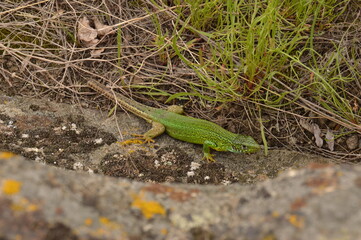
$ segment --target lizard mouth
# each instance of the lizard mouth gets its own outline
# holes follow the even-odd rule
[[[261,148],[261,146],[257,145],[252,146],[242,145],[238,145],[236,146],[232,146],[230,150],[229,150],[230,152],[239,153],[254,153],[260,150]]]
[[[246,153],[252,153],[256,152],[261,148],[252,148],[248,147],[243,151]]]
[[[258,149],[256,149],[245,146],[240,147],[240,146],[235,147],[237,148],[233,147],[231,151],[231,152],[238,153],[252,153],[258,151]]]

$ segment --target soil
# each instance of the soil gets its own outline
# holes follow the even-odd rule
[[[200,184],[228,184],[235,183],[248,184],[276,177],[279,173],[291,168],[300,168],[312,163],[332,163],[332,159],[280,149],[270,151],[266,157],[263,151],[254,154],[236,154],[224,152],[215,152],[216,163],[208,163],[202,159],[202,147],[172,139],[165,134],[157,138],[155,144],[136,144],[123,146],[120,142],[132,137],[131,134],[145,132],[149,124],[135,116],[119,111],[109,118],[106,112],[98,110],[82,108],[78,105],[56,103],[45,99],[35,99],[24,97],[9,97],[2,94],[0,100],[0,150],[14,152],[34,161],[76,171],[83,171],[102,174],[114,177],[121,177],[146,182],[158,182]]]

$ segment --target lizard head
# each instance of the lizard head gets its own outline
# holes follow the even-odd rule
[[[252,153],[257,152],[261,148],[259,144],[250,136],[236,134],[229,147],[228,151],[238,153]]]

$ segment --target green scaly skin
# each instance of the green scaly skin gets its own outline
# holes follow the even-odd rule
[[[218,151],[227,151],[237,153],[251,153],[256,152],[260,149],[260,145],[250,136],[236,134],[228,131],[214,123],[208,121],[187,116],[181,115],[182,111],[179,106],[173,106],[166,110],[151,107],[141,104],[118,93],[114,92],[102,84],[94,81],[90,80],[88,86],[112,100],[118,104],[124,109],[131,112],[153,124],[152,125],[152,129],[144,134],[139,136],[147,142],[152,142],[155,137],[165,132],[173,138],[191,143],[202,144],[203,148],[204,158],[209,161],[214,161],[213,156],[210,152],[210,148]]]

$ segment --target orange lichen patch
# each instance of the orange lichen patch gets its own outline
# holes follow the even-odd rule
[[[0,159],[9,159],[15,156],[17,155],[11,152],[0,152]]]
[[[22,183],[18,181],[10,179],[6,179],[8,180],[4,180],[2,188],[3,193],[9,195],[17,194],[21,189],[21,187]]]
[[[278,238],[273,234],[268,234],[261,239],[263,240],[277,240]]]
[[[316,193],[332,192],[333,191],[337,188],[338,184],[338,178],[337,174],[331,173],[325,173],[321,175],[316,177],[311,178],[307,180],[306,180],[304,184],[312,188],[313,188],[313,192]]]
[[[168,234],[168,230],[164,228],[162,229],[161,230],[161,234],[163,235],[167,235]]]
[[[287,218],[290,223],[294,226],[298,228],[303,228],[304,226],[304,218],[301,217],[297,215],[292,215],[294,214],[290,215],[289,214],[288,218]]]
[[[306,166],[311,169],[320,169],[329,167],[334,166],[334,164],[326,163],[322,163],[312,162]]]
[[[107,224],[109,224],[110,220],[108,218],[104,217],[100,217],[99,220],[99,222],[106,225]]]
[[[12,210],[15,211],[20,211],[33,212],[38,210],[39,208],[39,206],[30,202],[30,201],[24,198],[17,202],[12,204],[11,207]]]
[[[303,207],[307,204],[306,200],[303,198],[296,198],[298,199],[294,199],[296,200],[292,202],[291,206],[291,210],[294,211],[298,210]]]
[[[84,224],[88,226],[92,225],[93,224],[93,220],[90,218],[88,218],[84,220]]]
[[[117,222],[111,220],[105,217],[99,217],[98,221],[99,225],[99,227],[98,228],[94,228],[93,221],[93,219],[89,218],[85,219],[84,223],[87,226],[93,225],[91,227],[91,233],[90,233],[93,237],[103,239],[113,239],[112,235],[113,236],[118,236],[117,240],[118,239],[128,239],[127,234],[124,230],[123,225]]]
[[[147,201],[143,199],[144,195],[144,193],[139,193],[141,194],[135,194],[131,197],[133,197],[133,200],[132,207],[140,209],[144,217],[148,219],[152,218],[155,214],[164,215],[165,215],[166,211],[164,207],[159,203],[155,201]]]
[[[100,223],[104,226],[105,226],[109,229],[116,229],[120,227],[120,224],[117,223],[112,221],[105,217],[100,217],[99,219],[99,223]]]
[[[274,211],[273,210],[272,215],[274,218],[278,218],[280,215],[280,213],[276,211]]]
[[[142,188],[142,190],[154,193],[155,194],[163,194],[168,195],[171,199],[176,201],[183,202],[195,197],[199,192],[200,191],[196,189],[186,190],[182,189],[178,189],[174,187],[166,186],[159,184],[153,184]]]

